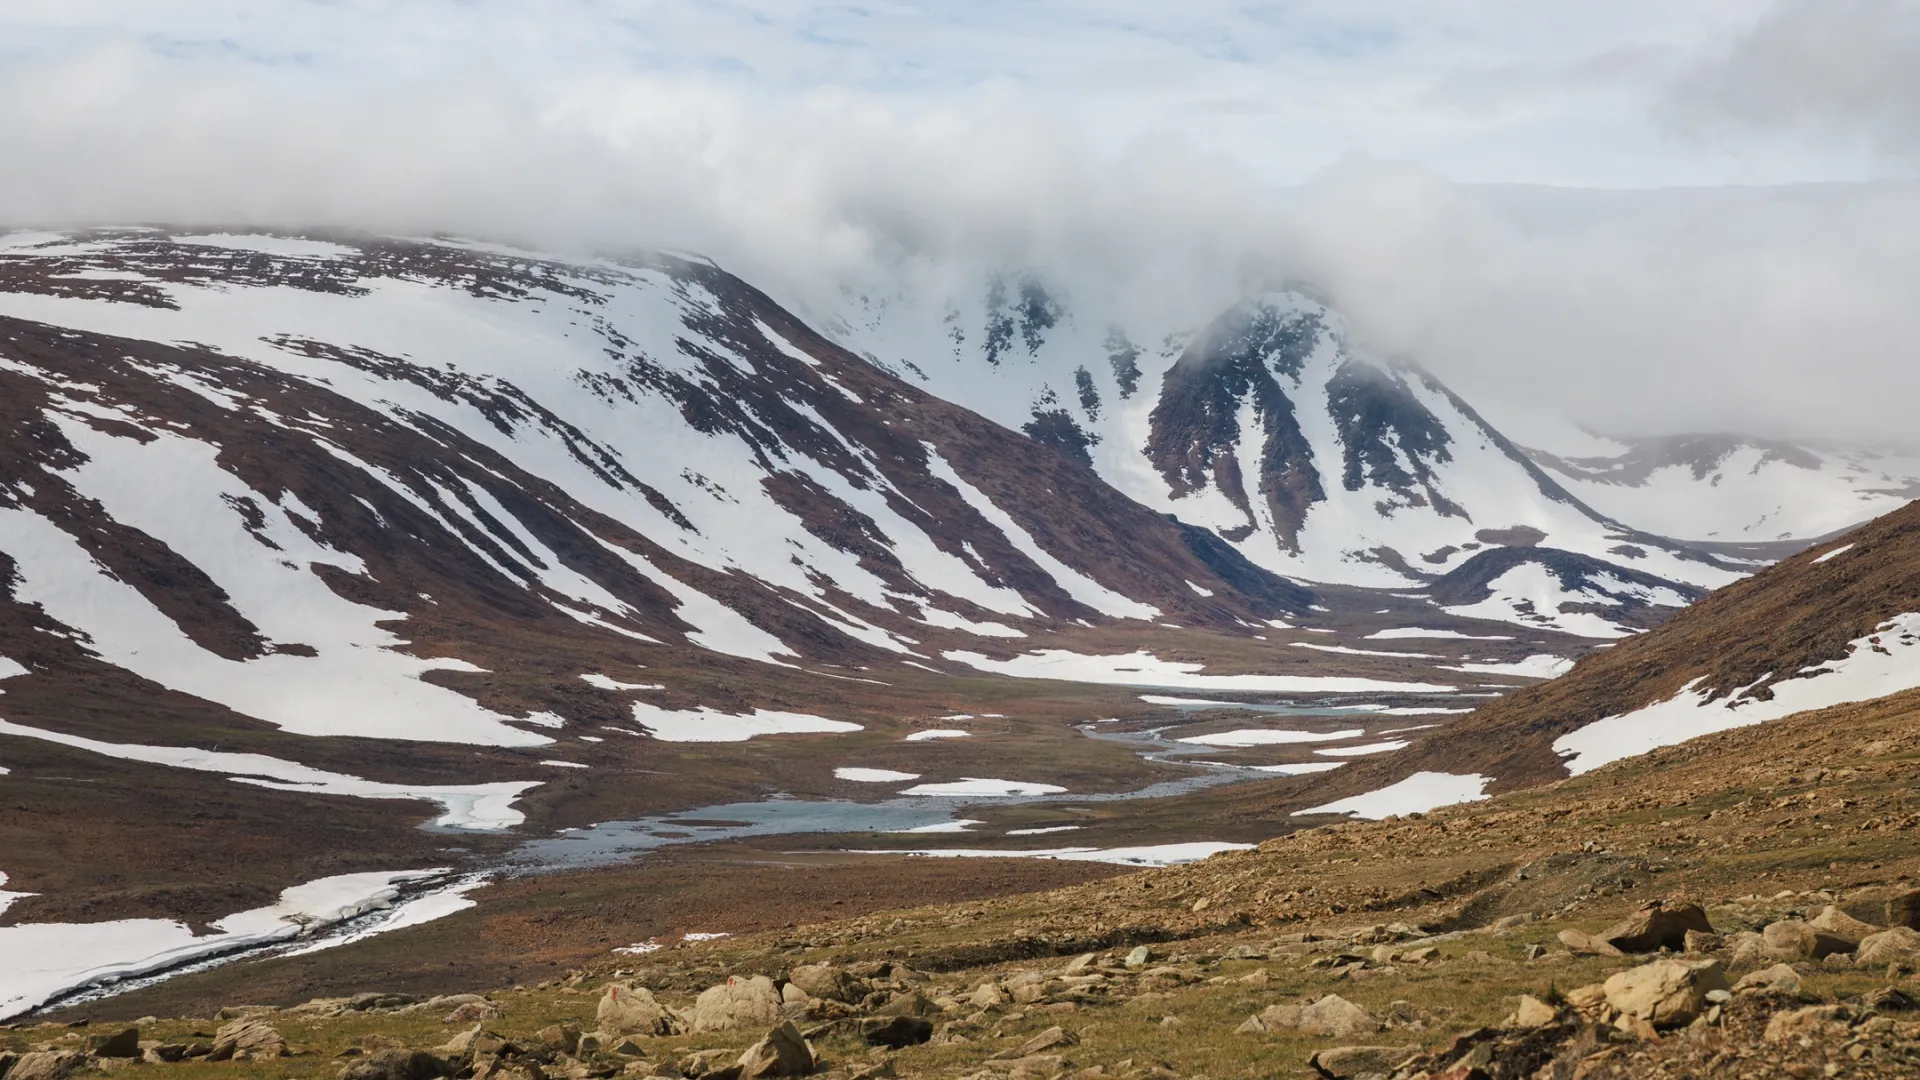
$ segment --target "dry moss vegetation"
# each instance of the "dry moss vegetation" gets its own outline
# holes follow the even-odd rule
[[[1820,960],[1761,948],[1752,932],[1826,910],[1885,923],[1886,901],[1919,885],[1920,691],[1701,739],[1553,785],[1407,819],[1326,825],[1194,864],[1032,894],[871,915],[603,960],[551,983],[498,989],[452,1022],[458,999],[423,1007],[267,1012],[295,1056],[248,1062],[189,1061],[151,1067],[198,1076],[324,1076],[401,1066],[382,1047],[437,1048],[477,1024],[521,1054],[436,1054],[453,1068],[484,1076],[727,1075],[735,1059],[770,1026],[590,1040],[567,1054],[565,1025],[592,1033],[607,984],[648,989],[690,1021],[698,993],[730,978],[807,979],[795,970],[828,964],[848,1002],[791,993],[786,1013],[811,1038],[819,1074],[978,1077],[1316,1075],[1310,1057],[1329,1075],[1532,1076],[1912,1076],[1920,1070],[1911,952],[1876,950],[1857,960],[1852,945]],[[1702,905],[1718,936],[1695,938],[1685,961],[1717,961],[1730,983],[1785,962],[1792,979],[1763,992],[1743,988],[1693,1025],[1658,1034],[1579,991],[1652,959],[1571,950],[1653,899]],[[0,1031],[0,1049],[83,1048],[108,1030],[24,1026]],[[148,1045],[209,1043],[220,1019],[175,1019],[140,1024]],[[930,1040],[895,1050],[868,1045],[887,1012],[924,1017]],[[1295,1011],[1332,993],[1364,1011],[1365,1020],[1302,1030]],[[1327,1053],[1351,1045],[1384,1047],[1386,1058]],[[1548,1010],[1524,1027],[1523,994]],[[73,1067],[116,1068],[115,1061],[73,1059]]]

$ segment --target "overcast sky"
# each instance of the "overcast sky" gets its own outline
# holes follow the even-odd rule
[[[416,0],[6,0],[0,13],[0,223],[191,221],[458,231],[563,248],[661,243],[701,250],[786,296],[917,260],[959,269],[1022,262],[1055,276],[1088,306],[1208,306],[1275,278],[1310,279],[1348,310],[1367,345],[1420,358],[1493,413],[1519,418],[1548,404],[1617,431],[1737,428],[1796,434],[1904,438],[1920,387],[1920,234],[1920,3],[1915,0],[1180,0],[891,0],[838,4],[737,0]]]

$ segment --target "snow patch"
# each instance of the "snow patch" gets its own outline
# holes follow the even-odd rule
[[[1344,757],[1369,755],[1400,750],[1408,746],[1409,742],[1398,740],[1389,740],[1380,742],[1344,747],[1318,749],[1313,752],[1320,755]]]
[[[733,715],[705,706],[692,710],[670,710],[643,702],[636,702],[633,707],[634,719],[650,731],[656,739],[666,742],[742,742],[761,735],[801,733],[841,733],[862,730],[862,725],[804,714],[757,709],[747,715]]]
[[[1855,543],[1848,543],[1826,552],[1811,560],[1812,564],[1824,563],[1848,551],[1854,547]]]
[[[1222,852],[1251,849],[1254,845],[1241,843],[1207,842],[1186,842],[1102,849],[1081,847],[1031,850],[947,849],[874,851],[867,853],[874,854],[953,858],[1028,858],[1109,863],[1148,867],[1161,867],[1194,862]]]
[[[900,772],[882,769],[855,767],[839,767],[834,769],[835,777],[842,780],[865,783],[886,783],[912,781],[920,778],[920,774]]]
[[[979,653],[957,650],[943,653],[944,658],[982,670],[1020,678],[1048,679],[1112,685],[1264,692],[1451,693],[1453,686],[1333,676],[1202,675],[1203,664],[1163,660],[1145,650],[1115,655],[1085,655],[1057,649],[1023,654],[1008,660],[996,660]]]
[[[158,919],[132,919],[93,923],[38,923],[0,927],[0,951],[9,961],[0,967],[0,1021],[36,1008],[54,997],[98,983],[118,981],[155,972],[221,953],[296,939],[322,927],[392,905],[404,883],[440,875],[441,870],[349,874],[320,879],[284,890],[275,904],[234,914],[211,924],[216,932],[200,938],[184,923]]]
[[[1425,812],[1441,806],[1488,799],[1483,789],[1492,779],[1478,774],[1465,775],[1422,771],[1385,787],[1313,808],[1294,812],[1294,816],[1317,814],[1349,814],[1373,821],[1391,816]]]
[[[1084,827],[1077,825],[1061,825],[1063,826],[1040,827],[1009,830],[1005,835],[1012,836],[1042,835],[1069,831],[1078,831]]]
[[[525,815],[511,804],[527,791],[540,785],[541,781],[507,782],[466,785],[414,785],[379,783],[344,774],[330,772],[260,754],[208,751],[194,748],[111,743],[29,727],[0,718],[0,735],[38,739],[123,760],[226,775],[230,780],[278,790],[377,799],[415,799],[439,803],[443,813],[431,823],[441,828],[500,831],[524,823]]]
[[[1265,729],[1240,729],[1232,731],[1180,738],[1178,742],[1227,748],[1233,748],[1340,740],[1363,736],[1367,733],[1362,728],[1325,733],[1291,730]]]
[[[907,735],[904,740],[908,742],[918,742],[945,739],[953,739],[971,737],[972,732],[950,729],[927,729]]]
[[[1551,679],[1563,674],[1574,666],[1574,660],[1546,654],[1533,654],[1518,662],[1469,662],[1456,665],[1443,665],[1444,669],[1469,673],[1507,675],[1528,678]]]
[[[661,684],[631,683],[618,681],[604,674],[590,673],[581,675],[580,679],[597,688],[612,691],[645,691],[660,690],[666,688]]]
[[[920,784],[902,791],[901,795],[950,797],[973,796],[1001,797],[1042,795],[1064,793],[1067,789],[1059,786],[1040,783],[1010,781],[997,779],[968,777],[954,782]]]
[[[1696,678],[1670,699],[1624,714],[1604,718],[1555,740],[1554,747],[1574,775],[1589,772],[1606,764],[1711,733],[1756,724],[1838,704],[1876,699],[1920,686],[1920,613],[1903,613],[1880,625],[1875,632],[1850,642],[1847,657],[1804,669],[1794,677],[1770,683],[1771,701],[1748,696],[1755,686],[1743,687],[1714,701]]]
[[[1365,640],[1434,639],[1507,641],[1513,639],[1508,636],[1469,635],[1458,631],[1443,629],[1427,629],[1416,627],[1394,627],[1380,630],[1366,636]]]

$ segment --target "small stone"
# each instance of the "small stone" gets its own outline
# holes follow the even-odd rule
[[[1513,1019],[1513,1026],[1532,1029],[1550,1026],[1556,1022],[1559,1012],[1552,1006],[1530,995],[1521,995]]]
[[[1778,964],[1750,973],[1739,980],[1733,988],[1738,993],[1774,993],[1790,995],[1799,993],[1801,984],[1799,975],[1790,965]]]
[[[1124,964],[1129,970],[1137,970],[1145,967],[1152,959],[1151,950],[1145,945],[1134,947],[1125,957]]]

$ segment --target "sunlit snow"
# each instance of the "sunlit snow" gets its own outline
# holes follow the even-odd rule
[[[1465,775],[1422,771],[1385,787],[1313,808],[1294,812],[1295,816],[1315,814],[1349,814],[1363,818],[1376,820],[1391,816],[1425,812],[1444,805],[1483,800],[1489,797],[1483,793],[1491,778],[1476,774]]]

